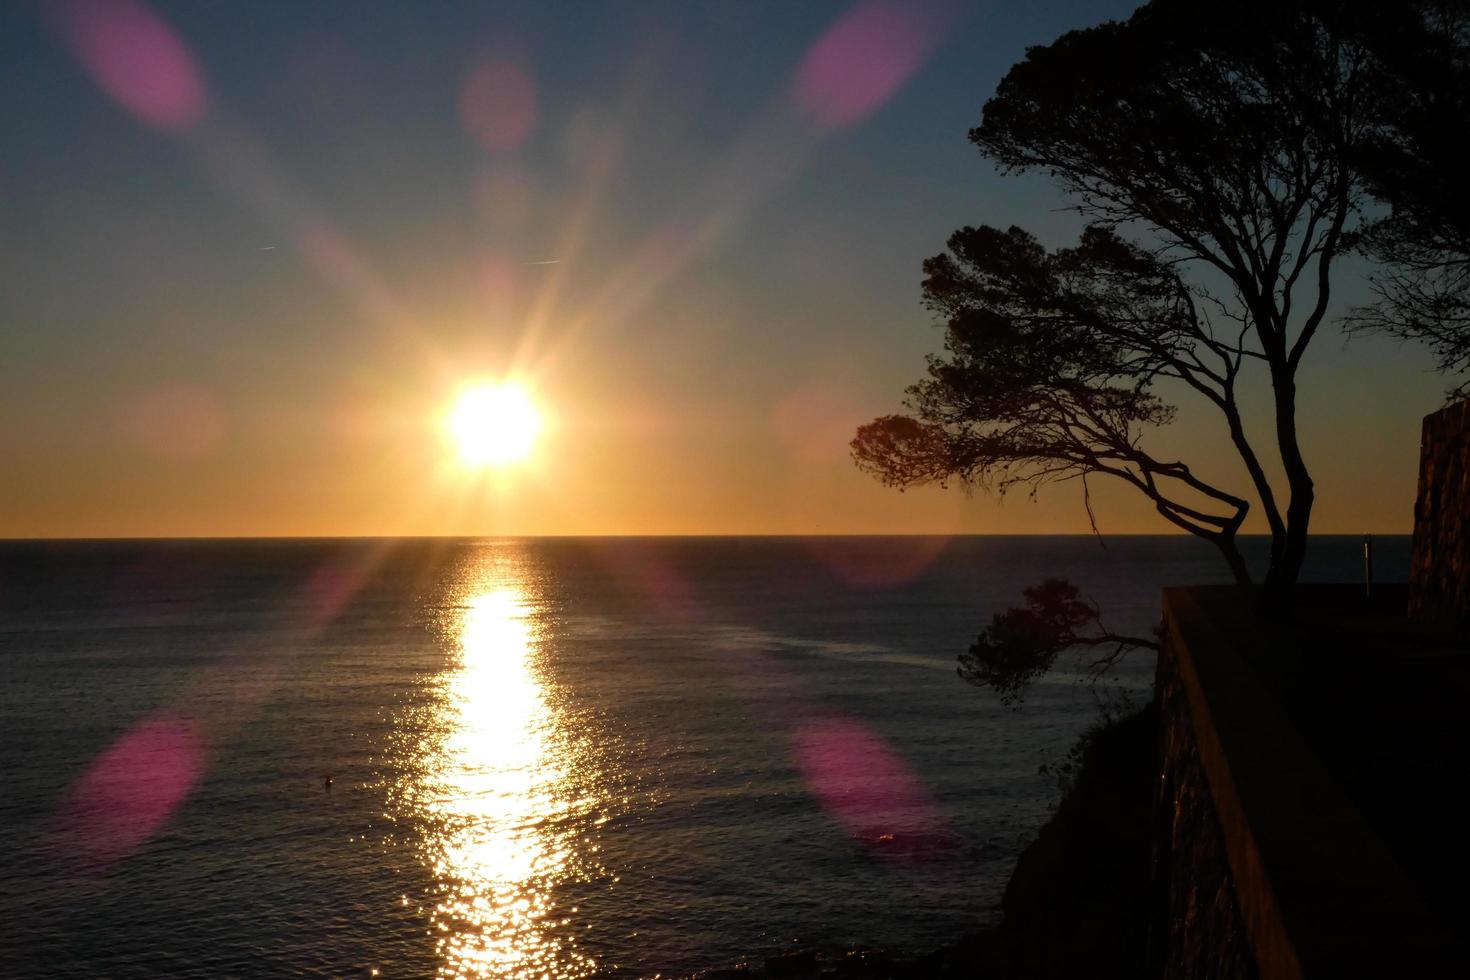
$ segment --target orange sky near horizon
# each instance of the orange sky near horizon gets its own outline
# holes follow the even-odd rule
[[[1090,531],[1078,483],[1046,486],[1033,498],[1016,491],[1006,498],[930,488],[898,493],[857,472],[845,444],[856,424],[888,408],[876,392],[864,404],[834,377],[812,379],[758,399],[766,417],[751,422],[719,401],[661,400],[605,376],[600,384],[559,385],[568,368],[537,383],[534,394],[548,421],[529,460],[502,467],[465,467],[444,421],[455,386],[446,382],[400,380],[398,390],[364,381],[346,391],[318,392],[313,408],[236,408],[268,402],[267,392],[235,392],[219,400],[187,386],[157,389],[113,418],[9,418],[37,442],[48,439],[47,427],[73,430],[68,452],[0,473],[0,537],[43,537],[788,534],[1085,534]],[[1417,469],[1417,418],[1386,405],[1375,426],[1344,430],[1310,393],[1305,435],[1319,488],[1313,533],[1407,533],[1411,528]],[[1103,533],[1173,533],[1141,496],[1106,479],[1093,481],[1093,506]],[[1198,450],[1209,419],[1202,415],[1160,434],[1156,444]],[[1205,471],[1242,483],[1223,447]]]

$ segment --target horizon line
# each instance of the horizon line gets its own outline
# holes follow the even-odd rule
[[[0,545],[25,543],[182,542],[279,541],[283,542],[330,541],[431,541],[673,539],[859,539],[928,538],[932,539],[985,538],[1135,538],[1188,539],[1194,536],[1186,532],[1129,532],[1107,533],[1077,532],[754,532],[681,533],[510,534],[391,534],[301,535],[279,534],[247,535],[141,535],[0,537]],[[1410,538],[1413,532],[1323,532],[1308,534],[1308,538]],[[1270,533],[1237,534],[1237,539],[1270,539]]]

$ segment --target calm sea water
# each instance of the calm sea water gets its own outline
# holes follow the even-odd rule
[[[832,538],[73,543],[0,543],[0,971],[7,976],[644,976],[693,970],[792,947],[866,945],[905,954],[939,946],[988,918],[1016,855],[1056,800],[1056,784],[1037,767],[1060,756],[1097,711],[1094,695],[1063,672],[1048,677],[1017,712],[954,677],[955,658],[992,612],[1046,575],[1070,576],[1104,607],[1115,629],[1145,630],[1155,621],[1161,585],[1220,580],[1220,563],[1205,546],[1173,538],[962,538]],[[1360,539],[1315,539],[1309,579],[1360,580]],[[1379,578],[1404,579],[1408,540],[1377,540]],[[1140,656],[1117,677],[1123,691],[1145,687],[1153,666]]]

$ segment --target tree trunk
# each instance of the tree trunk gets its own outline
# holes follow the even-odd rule
[[[1286,524],[1277,505],[1271,483],[1246,435],[1241,417],[1232,397],[1223,406],[1233,444],[1246,467],[1261,503],[1271,536],[1270,560],[1267,569],[1276,567],[1284,548],[1286,537]]]
[[[1277,437],[1290,495],[1285,517],[1285,529],[1278,542],[1273,534],[1272,560],[1265,581],[1267,600],[1271,606],[1281,609],[1289,607],[1291,594],[1298,579],[1307,549],[1307,538],[1315,496],[1314,484],[1303,458],[1297,436],[1295,413],[1295,384],[1289,373],[1284,371],[1274,378]]]

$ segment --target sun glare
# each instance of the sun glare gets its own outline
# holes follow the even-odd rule
[[[461,461],[469,466],[502,465],[523,460],[532,452],[541,429],[540,415],[526,390],[515,382],[483,385],[468,389],[460,395],[449,417],[449,430],[458,448]]]

